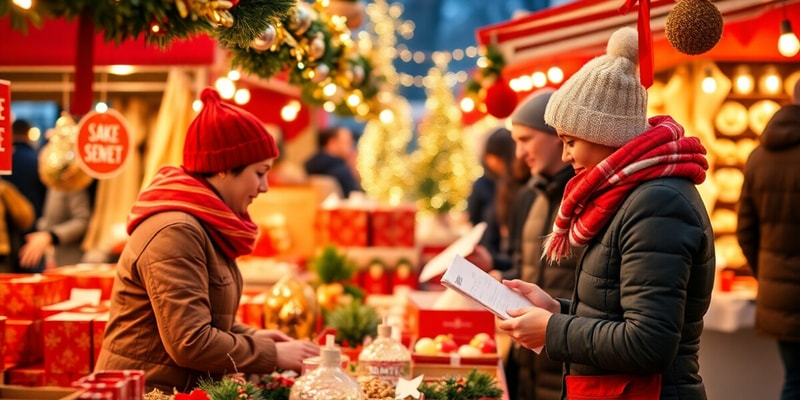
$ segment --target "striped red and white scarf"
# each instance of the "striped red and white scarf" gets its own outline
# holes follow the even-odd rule
[[[247,213],[239,216],[231,210],[203,178],[190,175],[181,168],[170,166],[160,168],[150,185],[141,193],[133,206],[128,219],[127,233],[131,234],[136,227],[147,218],[157,213],[172,211],[187,212],[199,220],[213,241],[223,252],[230,259],[251,253],[254,247],[258,233],[258,228]]]
[[[616,212],[627,195],[642,182],[661,177],[685,177],[697,184],[704,182],[708,163],[705,157],[706,151],[697,137],[685,137],[683,128],[669,116],[654,116],[649,121],[651,128],[621,147],[594,168],[583,171],[568,181],[559,211],[554,222],[553,231],[545,240],[543,256],[549,262],[571,257],[571,246],[584,246],[600,231]]]

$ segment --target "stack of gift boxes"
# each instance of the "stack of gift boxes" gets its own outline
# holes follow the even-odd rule
[[[114,278],[112,266],[101,265],[90,268],[83,266],[62,267],[43,274],[0,274],[0,315],[5,316],[3,333],[5,338],[2,349],[5,384],[29,386],[54,386],[69,387],[75,381],[91,373],[102,342],[103,333],[108,317],[106,302],[110,296]]]
[[[324,202],[317,211],[314,226],[317,246],[333,245],[346,251],[349,257],[357,260],[359,271],[356,283],[368,294],[391,294],[394,287],[401,285],[416,288],[417,262],[419,258],[415,240],[416,208],[413,204],[389,205],[360,200],[349,200],[340,202]]]

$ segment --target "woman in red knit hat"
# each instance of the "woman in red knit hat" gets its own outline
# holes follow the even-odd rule
[[[110,316],[96,370],[140,369],[146,371],[147,392],[155,388],[171,394],[174,389],[187,393],[197,386],[199,378],[216,377],[239,371],[249,373],[269,373],[278,368],[300,371],[303,359],[319,354],[318,346],[306,340],[294,340],[277,330],[260,330],[235,322],[235,316],[244,283],[235,261],[238,256],[249,254],[253,249],[258,231],[246,210],[254,198],[268,190],[267,175],[279,154],[275,141],[256,117],[244,110],[222,102],[216,90],[205,89],[201,96],[204,106],[188,129],[184,146],[182,167],[163,166],[148,187],[140,194],[130,213],[127,230],[130,237],[119,259],[111,302]]]

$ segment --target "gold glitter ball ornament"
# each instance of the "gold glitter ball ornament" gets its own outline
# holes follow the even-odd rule
[[[80,167],[77,152],[75,148],[77,139],[77,126],[75,122],[70,116],[65,114],[56,121],[55,127],[47,131],[48,142],[39,152],[38,172],[41,180],[47,187],[68,192],[81,190],[89,186],[93,179]]]
[[[296,339],[310,338],[314,335],[319,312],[317,304],[315,290],[307,283],[300,279],[294,274],[289,274],[278,280],[267,294],[264,305],[264,324],[266,329],[277,329]]]
[[[665,30],[666,36],[673,47],[680,52],[690,55],[696,55],[704,53],[710,50],[718,43],[721,38],[723,27],[723,20],[720,11],[709,0],[680,0],[667,16]]]

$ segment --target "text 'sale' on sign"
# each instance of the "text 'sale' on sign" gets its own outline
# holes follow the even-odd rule
[[[79,163],[86,173],[98,179],[105,179],[110,178],[120,173],[130,155],[131,143],[131,136],[125,118],[113,109],[109,109],[104,112],[91,111],[79,121],[76,147]]]
[[[11,118],[11,103],[10,82],[6,80],[0,80],[0,175],[8,175],[12,173],[12,162],[13,138],[11,128],[12,123]]]

